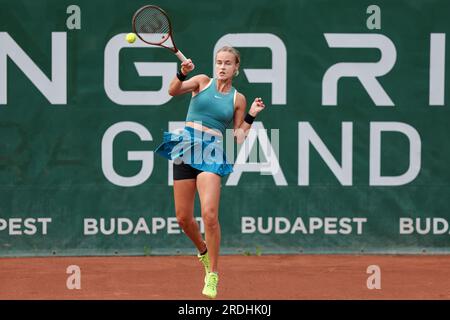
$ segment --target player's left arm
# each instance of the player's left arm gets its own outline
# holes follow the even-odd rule
[[[234,120],[234,136],[239,144],[243,143],[252,125],[244,121],[246,114],[246,99],[244,95],[240,93],[237,93],[235,105],[234,117],[233,122]],[[256,117],[265,107],[264,103],[261,98],[257,97],[253,102],[248,113],[253,117]]]

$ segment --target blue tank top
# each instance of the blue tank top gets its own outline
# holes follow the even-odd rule
[[[208,87],[204,89],[196,95],[192,97],[190,103],[186,119],[186,121],[197,122],[201,122],[202,125],[212,129],[218,129],[224,136],[226,128],[230,125],[234,112],[234,98],[236,93],[236,89],[233,86],[230,91],[226,94],[219,92],[216,88],[216,79],[212,79]]]

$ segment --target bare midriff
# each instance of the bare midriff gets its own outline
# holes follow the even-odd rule
[[[209,133],[207,134],[212,134],[217,136],[222,137],[222,135],[220,131],[207,127],[195,122],[188,121],[184,123],[186,124],[185,125],[193,128],[197,130],[203,131]]]

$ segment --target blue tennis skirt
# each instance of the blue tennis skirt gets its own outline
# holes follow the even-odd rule
[[[233,167],[227,160],[223,148],[223,138],[187,126],[179,133],[164,132],[163,137],[163,142],[159,145],[155,151],[159,155],[164,157],[177,163],[183,162],[198,170],[215,173],[220,176],[225,176],[233,172]]]

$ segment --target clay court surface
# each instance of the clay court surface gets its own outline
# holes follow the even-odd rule
[[[450,256],[438,255],[406,256],[390,255],[287,255],[233,256],[227,255],[220,258],[220,278],[218,299],[229,300],[251,300],[255,299],[294,300],[375,299],[450,299]],[[151,256],[147,257],[70,257],[32,258],[0,258],[0,299],[82,299],[193,300],[202,300],[203,270],[195,256]],[[65,272],[69,265],[78,265],[81,270],[81,290],[68,290],[65,284],[70,275]],[[381,289],[368,290],[366,282],[370,274],[366,273],[368,265],[378,265],[381,269]]]

